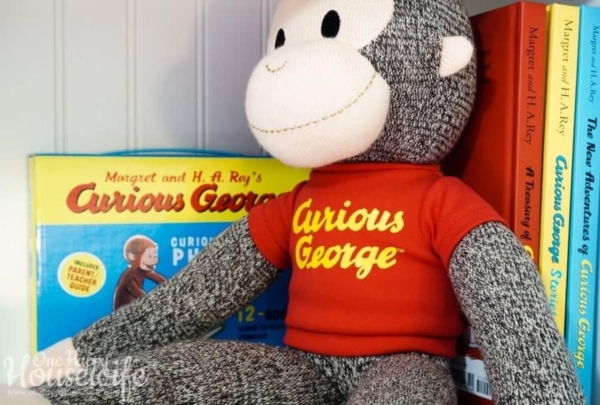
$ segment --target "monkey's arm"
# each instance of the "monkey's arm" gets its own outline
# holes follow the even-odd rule
[[[161,284],[166,281],[166,278],[163,276],[153,271],[149,273],[147,277],[153,281],[158,284]]]
[[[477,341],[481,348],[496,405],[519,404],[557,404],[566,405],[585,404],[584,398],[562,337],[559,333],[551,314],[548,302],[536,268],[515,236],[505,227],[497,223],[487,223],[476,228],[463,238],[453,253],[450,263],[450,276],[463,310],[473,328]]]
[[[201,251],[187,266],[166,282],[158,286],[145,296],[123,307],[77,334],[72,340],[79,359],[112,358],[165,345],[171,342],[199,336],[215,327],[245,304],[260,294],[278,276],[279,270],[265,260],[256,247],[250,235],[247,219],[245,218],[233,224]]]
[[[144,290],[139,286],[137,285],[133,279],[132,279],[130,283],[127,284],[125,288],[129,293],[138,298],[143,296],[146,294]]]

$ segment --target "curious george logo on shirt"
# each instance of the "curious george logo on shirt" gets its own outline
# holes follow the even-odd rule
[[[359,208],[352,206],[352,202],[348,200],[343,203],[343,208],[337,209],[326,207],[321,210],[312,208],[313,200],[309,198],[296,208],[293,219],[293,231],[295,235],[300,235],[296,242],[294,253],[296,265],[299,269],[314,269],[319,268],[330,269],[337,266],[343,269],[356,268],[356,277],[361,280],[366,278],[375,266],[381,269],[387,269],[397,264],[397,254],[403,250],[397,247],[365,246],[360,248],[348,242],[343,245],[319,246],[313,246],[313,235],[318,232],[349,231],[388,232],[392,234],[399,234],[404,228],[404,211],[391,212],[386,210]]]

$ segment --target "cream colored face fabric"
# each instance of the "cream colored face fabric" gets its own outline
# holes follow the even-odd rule
[[[282,0],[276,13],[269,38],[268,53],[259,63],[251,76],[246,95],[246,112],[251,129],[261,145],[275,157],[290,165],[304,167],[318,167],[354,156],[366,150],[380,134],[384,126],[389,108],[390,88],[369,61],[357,51],[375,39],[391,20],[394,8],[393,0],[368,2],[356,0],[320,1]]]

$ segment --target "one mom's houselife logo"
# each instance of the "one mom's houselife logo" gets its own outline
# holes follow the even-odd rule
[[[319,268],[330,269],[337,266],[342,269],[356,268],[356,278],[363,280],[369,275],[374,266],[380,269],[387,269],[397,264],[397,254],[404,251],[394,246],[366,246],[358,247],[350,243],[327,246],[313,246],[313,237],[315,233],[328,233],[334,231],[367,232],[388,232],[396,235],[404,229],[404,211],[398,211],[393,213],[376,209],[356,208],[351,207],[351,201],[344,201],[343,208],[337,209],[326,207],[322,210],[317,210],[312,208],[313,199],[309,199],[297,207],[293,219],[293,233],[300,236],[296,243],[294,254],[296,264],[299,269],[314,269]]]

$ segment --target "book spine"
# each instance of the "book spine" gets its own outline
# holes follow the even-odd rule
[[[574,113],[579,25],[579,7],[559,4],[548,5],[549,18],[545,126],[543,153],[543,165],[540,242],[540,273],[550,304],[551,310],[560,333],[564,335],[565,319],[569,228],[570,224],[570,199],[571,191]]]
[[[523,244],[537,266],[539,265],[540,227],[542,164],[546,63],[546,45],[547,41],[546,12],[544,7],[529,3],[519,3],[520,8],[518,27],[520,31],[517,64],[517,77],[515,136],[515,173],[513,209],[513,231]]]
[[[579,46],[575,111],[572,190],[571,201],[571,224],[569,242],[566,327],[566,342],[586,397],[587,403],[591,403],[593,361],[594,357],[596,278],[598,259],[599,228],[598,215],[600,208],[600,187],[597,180],[600,175],[600,154],[597,150],[598,134],[598,116],[600,112],[600,103],[596,95],[598,75],[597,56],[597,44],[600,33],[600,8],[581,6]]]
[[[29,213],[30,211],[29,224],[30,229],[29,238],[30,249],[29,262],[29,270],[28,274],[29,282],[28,299],[30,303],[30,318],[29,320],[30,334],[29,354],[33,356],[38,351],[37,330],[37,273],[38,269],[37,228],[38,223],[37,206],[38,201],[34,185],[37,177],[35,159],[29,158],[28,164],[29,188]]]
[[[512,78],[507,85],[514,86],[515,91],[507,101],[515,112],[513,122],[510,126],[512,130],[508,136],[514,137],[514,163],[511,186],[512,191],[509,203],[512,205],[510,221],[511,228],[532,258],[535,264],[539,263],[539,224],[541,191],[542,157],[545,90],[547,29],[546,22],[546,9],[544,5],[528,3],[518,3],[515,13],[505,14],[517,20],[513,26],[515,31],[514,39],[516,46],[510,51],[515,53]],[[471,405],[489,405],[493,403],[481,353],[477,347],[461,347],[458,352],[463,355],[458,357],[453,363],[454,378],[459,389],[458,396],[461,403]]]

